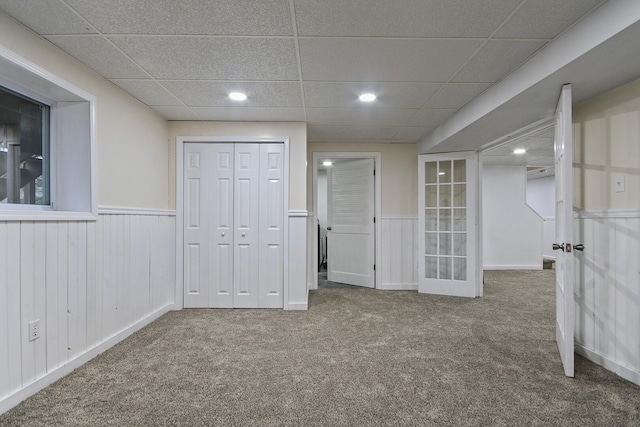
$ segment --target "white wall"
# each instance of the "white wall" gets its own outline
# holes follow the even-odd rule
[[[98,180],[98,204],[102,206],[113,206],[168,209],[168,132],[166,119],[137,100],[52,44],[0,12],[0,45],[96,97],[96,121]]]
[[[555,218],[555,177],[553,176],[546,177],[535,179],[528,179],[526,187],[526,202],[537,214],[543,218]]]
[[[640,80],[636,80],[574,108],[575,155],[574,160],[574,209],[580,213],[575,225],[575,242],[584,244],[584,252],[576,254],[576,352],[640,385],[640,146]],[[615,192],[614,181],[617,176],[625,176],[626,192]]]
[[[542,219],[530,208],[525,204],[526,170],[524,166],[507,166],[485,165],[482,172],[483,228],[483,260],[485,269],[542,269]]]
[[[173,303],[175,276],[175,218],[171,212],[162,211],[118,212],[101,213],[97,221],[0,222],[0,346],[0,414],[74,369],[171,309]],[[27,324],[37,318],[40,322],[40,338],[29,342]]]

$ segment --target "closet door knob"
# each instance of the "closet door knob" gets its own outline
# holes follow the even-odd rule
[[[245,237],[246,235],[246,233],[244,232],[242,232],[242,237]]]
[[[225,232],[221,232],[221,237],[224,237],[226,235]]]

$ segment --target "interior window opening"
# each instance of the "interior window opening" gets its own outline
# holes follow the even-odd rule
[[[0,86],[0,204],[43,205],[50,205],[50,130],[50,107],[47,105]]]

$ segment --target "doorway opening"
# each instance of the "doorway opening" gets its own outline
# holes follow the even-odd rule
[[[490,270],[534,270],[552,267],[556,256],[551,249],[555,231],[555,184],[554,147],[555,125],[553,120],[547,119],[506,136],[490,144],[481,154],[483,189],[483,245],[484,267]]]
[[[379,267],[380,261],[380,202],[381,198],[380,161],[381,156],[379,152],[313,152],[312,202],[315,231],[313,235],[313,263],[314,273],[310,289],[318,289],[319,283],[326,287],[350,287],[355,286],[375,288],[380,281]]]

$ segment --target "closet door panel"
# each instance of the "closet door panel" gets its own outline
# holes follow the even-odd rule
[[[260,151],[260,242],[259,255],[260,259],[259,268],[259,308],[283,308],[283,249],[284,187],[283,183],[284,173],[284,144],[260,144]]]
[[[184,235],[184,304],[186,308],[209,307],[209,243],[208,239],[209,231],[209,212],[211,199],[208,193],[209,184],[211,177],[210,153],[212,148],[209,144],[201,144],[189,143],[185,145],[184,168],[185,173],[184,186],[184,216],[185,220]]]
[[[258,144],[235,144],[234,197],[234,293],[233,306],[237,308],[258,308],[259,276],[259,228],[260,208],[259,203],[260,149]]]
[[[233,308],[234,247],[233,205],[234,197],[234,144],[205,144],[211,146],[211,168],[210,193],[211,207],[209,211],[211,227],[209,232],[210,250],[210,256],[209,263],[211,270],[209,281],[210,293],[209,307],[222,308]]]

